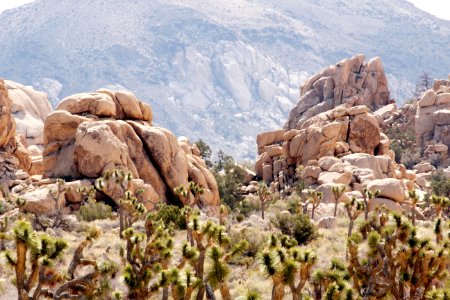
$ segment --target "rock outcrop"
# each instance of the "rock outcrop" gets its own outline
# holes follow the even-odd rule
[[[408,199],[407,191],[421,189],[417,183],[416,170],[407,170],[403,165],[395,163],[395,154],[390,148],[391,141],[383,131],[395,122],[403,121],[411,126],[415,113],[415,107],[408,106],[407,110],[401,110],[390,100],[387,82],[380,59],[375,58],[364,64],[364,55],[356,55],[324,70],[308,79],[301,87],[301,96],[299,101],[289,114],[289,118],[283,129],[259,134],[257,138],[258,156],[255,167],[257,177],[270,184],[272,190],[281,191],[290,186],[298,179],[303,180],[305,184],[323,192],[323,203],[334,202],[332,187],[338,185],[347,185],[349,189],[342,199],[349,199],[353,196],[361,198],[363,189],[380,190],[380,197],[373,201],[371,207],[379,206],[383,203],[401,212]]]
[[[285,126],[285,130],[300,128],[305,121],[318,114],[329,110],[339,105],[350,102],[354,105],[364,105],[375,110],[389,103],[390,97],[387,81],[381,61],[380,57],[376,57],[364,63],[365,56],[360,54],[348,59],[343,60],[322,70],[321,72],[309,78],[302,86],[300,92],[300,99],[290,113],[289,118]]]
[[[450,75],[448,80],[436,80],[433,87],[422,95],[420,100],[418,102],[418,106],[415,117],[415,126],[414,124],[417,145],[424,149],[425,156],[429,156],[435,154],[439,155],[445,166],[450,164],[448,157],[448,149],[450,146]]]
[[[133,94],[126,92],[114,92],[106,90],[100,90],[94,93],[86,93],[69,96],[61,101],[55,111],[49,114],[45,121],[44,132],[44,177],[49,178],[82,179],[92,179],[100,177],[107,171],[115,169],[124,169],[132,173],[133,178],[142,180],[141,184],[149,185],[146,189],[150,198],[170,202],[175,201],[174,188],[180,185],[185,185],[191,180],[203,187],[205,191],[200,200],[204,206],[218,206],[220,202],[217,184],[213,176],[198,153],[185,137],[177,139],[169,130],[152,125],[152,111],[150,107],[136,98]]]

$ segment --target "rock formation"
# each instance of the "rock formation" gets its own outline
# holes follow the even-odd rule
[[[258,157],[255,166],[257,176],[271,185],[272,190],[281,190],[292,185],[297,178],[324,193],[323,202],[331,202],[333,198],[332,187],[337,184],[349,185],[348,197],[355,196],[362,198],[361,191],[365,188],[380,191],[380,196],[372,201],[371,208],[381,203],[401,211],[403,202],[407,201],[407,190],[420,189],[416,181],[416,171],[410,170],[395,162],[393,152],[390,148],[390,140],[382,131],[397,120],[410,120],[415,114],[414,107],[404,111],[398,110],[396,105],[390,100],[387,82],[380,59],[375,57],[365,64],[363,55],[356,55],[324,70],[308,79],[301,87],[301,97],[290,113],[284,129],[262,133],[257,136]]]
[[[339,105],[350,101],[354,105],[366,105],[374,111],[390,102],[390,93],[388,89],[387,81],[380,58],[376,57],[364,63],[364,55],[359,54],[349,59],[343,60],[322,70],[321,72],[309,78],[302,86],[300,92],[300,99],[290,113],[289,118],[284,128],[287,130],[301,127],[304,122],[313,116],[331,109]]]
[[[434,154],[438,154],[445,165],[449,165],[450,163],[448,159],[448,149],[450,146],[450,75],[448,80],[436,80],[433,87],[422,95],[419,101],[415,117],[415,132],[417,145],[424,149],[424,154],[427,156]]]
[[[126,92],[114,92],[106,90],[100,90],[94,93],[86,93],[69,96],[61,101],[55,111],[47,116],[44,127],[44,177],[49,178],[82,179],[96,179],[112,169],[127,169],[146,191],[149,199],[171,202],[175,200],[173,189],[181,184],[185,185],[191,180],[204,187],[205,192],[200,199],[203,205],[215,207],[220,203],[217,184],[213,176],[207,168],[205,163],[186,138],[182,137],[178,139],[169,131],[163,128],[152,126],[152,111],[150,107],[136,98],[133,94]]]

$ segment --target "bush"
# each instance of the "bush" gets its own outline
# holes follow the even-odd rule
[[[239,241],[244,240],[248,241],[248,246],[243,253],[245,256],[255,258],[258,252],[260,251],[267,241],[268,237],[268,233],[259,229],[260,228],[251,227],[250,228],[238,229],[231,230],[230,234],[231,244],[233,245],[239,243]]]
[[[84,221],[90,222],[95,220],[99,220],[111,218],[112,214],[112,208],[108,205],[101,202],[97,202],[95,199],[91,199],[85,204],[80,208],[76,215],[79,220]]]
[[[157,221],[161,220],[164,224],[169,225],[167,224],[173,223],[176,229],[181,229],[183,230],[187,228],[185,217],[183,215],[180,208],[176,206],[172,205],[163,204],[159,204],[155,215],[155,220]]]
[[[411,169],[417,164],[421,161],[421,157],[419,152],[417,151],[413,151],[409,149],[405,149],[400,155],[401,155],[400,162],[401,163],[408,169]],[[397,153],[396,155],[396,161],[397,159]]]
[[[275,219],[272,219],[272,223],[284,234],[294,238],[299,245],[307,244],[318,236],[316,227],[307,215],[301,214],[294,214],[280,213],[275,216]]]
[[[240,213],[238,214],[237,214],[235,218],[236,218],[236,221],[240,223],[241,222],[244,220],[245,217],[246,216],[241,213]]]
[[[432,193],[438,196],[441,196],[450,197],[450,179],[446,177],[443,171],[439,170],[440,171],[433,172],[430,182],[430,186],[432,190]]]
[[[417,153],[415,142],[415,134],[413,128],[407,128],[405,129],[395,126],[387,129],[386,135],[390,138],[391,142],[390,148],[394,151],[395,155],[395,161],[398,163],[402,163],[402,157],[406,160],[413,154]],[[405,162],[409,163],[408,161]]]
[[[247,198],[245,199],[239,203],[239,205],[237,209],[238,213],[243,215],[246,217],[250,216],[253,212],[261,210],[260,209],[259,199],[254,199],[254,201],[250,201],[250,200],[251,199]]]
[[[300,212],[301,202],[299,197],[291,197],[287,202],[287,209],[291,214],[295,214]]]

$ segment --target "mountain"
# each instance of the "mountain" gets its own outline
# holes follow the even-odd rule
[[[177,135],[186,135],[192,140],[202,138],[216,150],[220,149],[240,159],[256,157],[255,135],[260,132],[277,128],[285,122],[288,113],[299,98],[299,85],[311,74],[326,66],[357,53],[365,53],[367,57],[380,56],[383,60],[393,97],[403,100],[410,96],[416,79],[425,70],[437,78],[447,76],[450,59],[450,22],[439,19],[419,10],[405,0],[277,0],[232,0],[224,1],[202,0],[131,0],[127,1],[109,0],[38,0],[30,4],[0,14],[0,76],[47,91],[53,103],[66,96],[83,91],[93,91],[102,87],[131,90],[153,107],[156,117],[155,122],[171,130]]]

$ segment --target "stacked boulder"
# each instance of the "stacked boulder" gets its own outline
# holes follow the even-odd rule
[[[408,170],[402,165],[396,164],[393,152],[390,148],[390,139],[381,131],[387,127],[386,122],[393,122],[400,118],[409,118],[398,111],[396,106],[389,98],[389,92],[386,79],[380,59],[375,58],[364,64],[364,55],[358,55],[327,68],[308,79],[302,87],[300,100],[292,110],[284,129],[262,133],[257,136],[258,156],[255,166],[256,175],[270,185],[273,190],[282,190],[293,183],[298,178],[304,180],[307,185],[313,186],[324,193],[324,203],[333,200],[332,187],[337,184],[349,185],[349,192],[361,198],[361,191],[365,188],[380,190],[380,197],[372,204],[381,203],[401,209],[401,203],[407,201],[407,191],[420,188],[415,182],[416,178],[415,171]]]
[[[415,117],[415,127],[416,142],[424,151],[425,156],[438,155],[442,164],[447,166],[450,165],[450,160],[448,157],[448,150],[450,146],[450,75],[448,80],[436,80],[432,88],[424,93],[418,103],[418,108]]]
[[[61,101],[55,111],[47,116],[44,127],[44,150],[43,155],[44,167],[43,178],[62,178],[69,180],[94,179],[102,176],[107,172],[117,169],[128,170],[133,176],[134,180],[133,184],[145,191],[145,203],[150,209],[156,201],[168,202],[175,201],[174,188],[192,181],[203,187],[205,191],[200,200],[205,207],[217,207],[220,203],[217,184],[213,176],[206,166],[196,147],[191,145],[185,137],[177,139],[168,129],[152,126],[152,112],[151,107],[138,99],[131,93],[122,91],[114,92],[107,90],[100,90],[94,93],[85,93],[69,96]]]
[[[387,81],[381,61],[379,57],[373,58],[367,62],[364,62],[365,56],[361,54],[348,59],[343,60],[322,70],[321,72],[309,78],[302,86],[300,92],[300,99],[290,113],[289,118],[284,128],[287,130],[301,127],[302,124],[310,118],[320,113],[325,112],[337,106],[351,101],[355,105],[365,105],[373,111],[385,105],[390,103],[390,93],[388,87]]]

